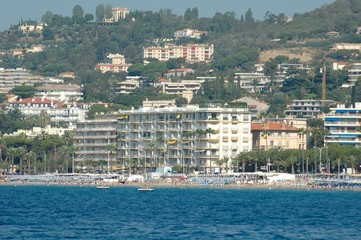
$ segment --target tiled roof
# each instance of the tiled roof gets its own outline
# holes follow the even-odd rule
[[[58,101],[56,101],[44,98],[27,98],[23,99],[13,102],[15,104],[26,104],[30,103],[35,104],[52,104],[50,103],[57,104],[59,106],[61,106],[65,103]]]
[[[251,131],[261,131],[265,130],[274,131],[299,131],[299,129],[295,127],[288,125],[282,122],[274,123],[275,122],[270,122],[268,123],[252,123],[251,129],[253,130]]]

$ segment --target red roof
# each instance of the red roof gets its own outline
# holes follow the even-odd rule
[[[44,98],[24,98],[26,99],[21,99],[17,101],[14,101],[13,104],[50,104],[52,103],[57,105],[60,106],[64,105],[64,102],[57,101]]]
[[[299,129],[290,125],[286,124],[282,122],[276,122],[278,123],[273,122],[269,122],[267,123],[252,123],[251,127],[252,131],[261,131],[265,130],[274,131],[299,131]]]

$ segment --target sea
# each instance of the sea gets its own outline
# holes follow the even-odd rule
[[[0,186],[0,239],[167,239],[303,239],[361,239],[361,192],[355,191],[259,189],[198,188],[157,188],[152,192],[142,192],[133,187],[117,187],[106,189],[96,189],[96,187],[34,186]]]

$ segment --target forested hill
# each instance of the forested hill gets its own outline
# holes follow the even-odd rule
[[[105,60],[108,53],[120,53],[124,55],[128,63],[133,64],[130,69],[142,70],[136,72],[158,80],[170,68],[177,66],[174,62],[161,63],[151,60],[152,64],[142,67],[143,59],[143,46],[164,45],[163,39],[172,38],[175,31],[186,28],[192,28],[208,32],[208,36],[204,36],[198,40],[182,38],[171,43],[177,44],[198,43],[210,43],[215,45],[214,61],[209,64],[193,64],[185,66],[196,70],[195,75],[201,76],[210,75],[226,78],[233,76],[234,71],[253,71],[260,52],[268,49],[283,48],[306,47],[322,50],[321,55],[308,64],[318,65],[334,42],[361,42],[360,35],[355,35],[356,27],[361,25],[361,0],[337,0],[333,4],[327,5],[308,13],[294,15],[292,19],[282,14],[266,13],[263,21],[256,21],[253,17],[252,9],[248,9],[239,20],[234,12],[216,13],[212,18],[199,18],[197,8],[188,8],[182,16],[178,16],[168,9],[162,9],[157,12],[132,10],[126,18],[114,23],[104,23],[104,16],[100,15],[97,7],[95,16],[90,13],[85,13],[82,7],[78,5],[74,7],[72,16],[63,16],[50,12],[45,12],[42,20],[46,25],[41,34],[37,33],[24,34],[18,30],[18,26],[25,22],[12,26],[10,30],[0,34],[0,50],[8,50],[20,47],[24,49],[34,44],[42,44],[46,47],[44,51],[38,54],[25,54],[23,58],[19,58],[7,55],[1,57],[0,67],[11,68],[24,67],[40,74],[55,76],[64,71],[74,71],[78,77],[77,82],[84,86],[84,96],[86,100],[117,101],[113,99],[112,85],[115,79],[120,80],[124,79],[125,74],[101,74],[93,69],[95,64]],[[329,31],[339,31],[342,35],[337,38],[331,38],[325,35]],[[219,96],[236,98],[240,96],[229,94],[224,94]],[[28,24],[37,24],[32,21],[27,21]],[[280,40],[275,43],[274,39]]]

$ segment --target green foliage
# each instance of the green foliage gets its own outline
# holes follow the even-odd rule
[[[88,117],[88,119],[94,119],[96,114],[104,113],[108,113],[110,111],[109,108],[106,107],[102,105],[96,104],[95,104],[91,106],[89,110],[87,115]]]
[[[21,98],[32,98],[35,94],[37,91],[37,90],[34,86],[22,85],[21,86],[17,86],[13,88],[10,92],[13,93]]]

